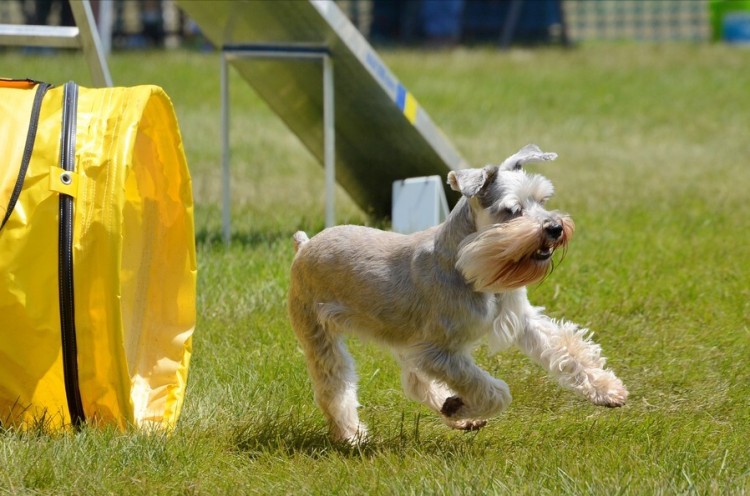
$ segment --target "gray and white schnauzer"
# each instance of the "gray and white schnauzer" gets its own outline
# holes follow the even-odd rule
[[[301,230],[294,235],[296,253],[292,266],[288,305],[291,321],[306,358],[316,402],[327,417],[334,439],[357,443],[366,438],[366,428],[358,418],[357,381],[353,361],[343,342],[347,334],[375,341],[390,349],[402,367],[402,385],[406,395],[438,413],[449,427],[467,430],[478,429],[512,402],[508,385],[475,365],[471,353],[484,338],[492,352],[514,345],[557,378],[560,384],[576,391],[598,406],[620,407],[629,395],[622,382],[605,365],[600,346],[591,341],[591,332],[571,322],[554,320],[529,303],[525,286],[543,280],[552,266],[552,252],[566,248],[575,228],[569,216],[545,209],[544,205],[554,192],[550,180],[522,170],[523,163],[555,160],[556,154],[543,152],[535,145],[528,145],[498,166],[452,171],[447,175],[450,187],[463,195],[444,223],[409,236],[360,226],[338,226],[324,230],[310,240]]]

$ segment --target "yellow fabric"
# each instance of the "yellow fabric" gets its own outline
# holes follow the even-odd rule
[[[8,96],[0,99],[0,136],[7,142],[12,142],[14,146],[3,146],[3,161],[4,165],[0,166],[0,221],[5,217],[7,208],[18,174],[18,167],[13,167],[9,164],[20,164],[26,139],[26,132],[35,92],[29,89],[3,89],[1,94]]]
[[[194,238],[192,189],[178,126],[170,100],[161,89],[150,85],[130,88],[79,89],[74,181],[68,186],[59,179],[59,169],[62,87],[50,89],[44,99],[33,154],[18,202],[0,233],[0,424],[28,427],[40,422],[53,429],[70,425],[62,370],[58,282],[58,213],[60,192],[74,195],[73,269],[79,386],[86,419],[91,423],[169,429],[176,424],[184,399],[195,319],[196,264]],[[0,164],[0,215],[6,207],[18,174],[34,89],[0,88],[0,156],[12,158]]]
[[[78,193],[79,178],[78,174],[72,171],[67,171],[58,167],[50,167],[49,184],[49,190],[65,194],[74,197],[76,197]]]

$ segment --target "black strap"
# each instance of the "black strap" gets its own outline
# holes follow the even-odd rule
[[[73,276],[73,223],[74,211],[73,197],[61,192],[59,202],[59,287],[60,316],[64,380],[69,413],[73,426],[80,427],[85,421],[79,384],[77,342],[75,319],[74,285]],[[67,82],[64,87],[61,134],[60,167],[66,171],[75,171],[76,130],[78,95],[78,86],[72,82]]]
[[[19,171],[17,180],[13,190],[11,196],[5,215],[0,226],[1,230],[8,220],[14,208],[22,189],[25,177],[32,154],[38,126],[38,122],[44,95],[52,85],[45,83],[40,83],[37,88],[33,103],[28,131],[21,164]]]

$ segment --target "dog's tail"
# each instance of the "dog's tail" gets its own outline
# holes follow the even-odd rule
[[[294,249],[295,253],[297,253],[303,245],[310,241],[307,235],[304,231],[298,231],[293,235]]]

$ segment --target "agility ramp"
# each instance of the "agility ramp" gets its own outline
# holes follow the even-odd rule
[[[335,134],[335,179],[365,212],[381,217],[390,216],[393,181],[411,177],[438,175],[444,178],[449,170],[463,168],[468,165],[414,98],[391,72],[369,44],[333,1],[178,0],[178,4],[198,25],[209,40],[225,53],[231,53],[229,63],[298,137],[316,159],[325,164],[324,87],[323,64],[301,60],[323,53],[332,61]],[[455,199],[453,192],[446,188],[448,199]]]

